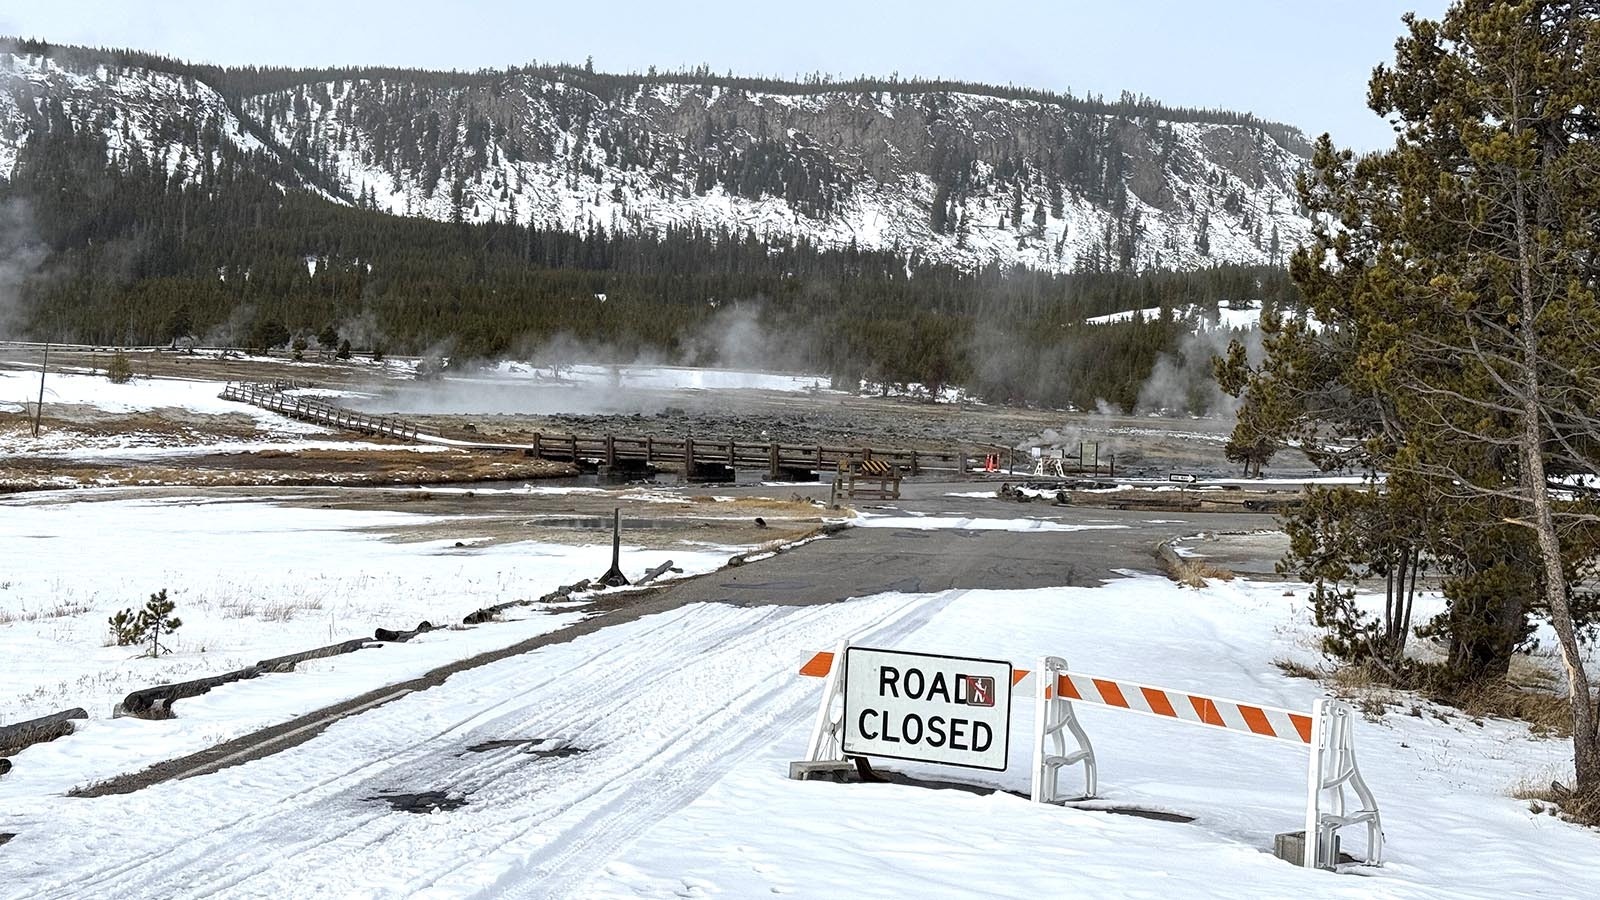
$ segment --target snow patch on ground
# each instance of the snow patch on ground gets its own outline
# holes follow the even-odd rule
[[[1031,532],[1070,532],[1087,530],[1117,529],[1127,527],[1119,525],[1073,524],[1050,520],[1026,518],[1015,519],[921,516],[894,516],[860,513],[851,523],[857,527],[926,530],[942,530],[946,529],[984,531]]]
[[[43,494],[0,502],[0,645],[8,662],[0,670],[0,724],[82,705],[95,717],[109,716],[113,706],[130,690],[237,669],[267,658],[372,634],[375,628],[410,629],[422,620],[445,626],[484,606],[541,596],[560,585],[598,576],[609,566],[610,541],[584,546],[529,541],[476,547],[472,518],[460,517],[460,534],[444,541],[402,538],[406,530],[445,519],[410,513],[301,508],[257,499],[86,500],[78,491],[68,496]],[[109,646],[108,617],[166,588],[184,624],[169,642],[173,652],[157,660],[137,658],[137,648]],[[623,565],[636,574],[670,559],[688,575],[713,570],[742,548],[683,547],[657,551],[624,546]],[[474,643],[447,632],[427,640],[449,644],[430,660],[469,654]],[[489,642],[515,643],[519,631],[483,628]],[[385,648],[370,652],[402,657],[413,652]]]

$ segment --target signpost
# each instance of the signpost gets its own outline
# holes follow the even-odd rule
[[[997,771],[1006,769],[1009,744],[1013,668],[1010,662],[853,647],[844,653],[840,750],[847,756],[878,757]]]

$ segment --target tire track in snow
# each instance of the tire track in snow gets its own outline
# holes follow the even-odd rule
[[[149,868],[168,868],[181,863],[183,858],[204,854],[215,841],[206,838],[216,833],[243,830],[252,824],[269,821],[285,814],[285,807],[296,801],[301,805],[317,802],[340,791],[344,782],[371,777],[374,770],[388,771],[404,763],[403,756],[442,739],[480,718],[488,710],[479,710],[442,729],[388,752],[376,759],[368,759],[297,789],[289,795],[270,801],[266,809],[255,809],[227,822],[213,823],[159,847],[150,847],[119,865],[99,868],[92,879],[74,882],[61,893],[29,893],[18,897],[77,898],[87,888],[98,888],[113,883],[121,876]],[[671,627],[691,612],[693,606],[661,613],[643,620],[651,625],[640,639]],[[485,690],[526,677],[526,673],[511,667],[500,668],[492,666],[481,670],[488,681],[478,689]],[[188,781],[157,786],[151,790],[191,793],[199,790]],[[556,682],[582,668],[583,662],[551,674],[539,686]],[[604,658],[616,651],[616,647],[605,647],[595,657]],[[253,763],[258,766],[275,766],[271,756]],[[495,706],[517,702],[514,694]],[[162,859],[162,864],[156,867],[154,859]]]
[[[133,857],[67,884],[66,894],[113,896],[317,896],[351,892],[400,895],[561,896],[657,819],[690,802],[732,767],[808,715],[815,685],[800,684],[792,672],[796,657],[867,627],[880,641],[908,633],[956,595],[938,595],[805,607],[692,606],[585,636],[577,641],[456,676],[439,687],[337,724],[309,744],[242,767],[144,792],[175,816],[186,802],[212,801],[246,813],[208,822],[158,846],[126,847]],[[375,809],[364,799],[387,789],[465,791],[470,803],[451,813],[421,816]],[[536,761],[521,753],[464,754],[475,740],[509,737],[558,737],[588,753]],[[362,760],[310,778],[284,795],[282,778],[270,778],[252,795],[216,797],[230,781],[255,779],[344,752]],[[470,712],[428,727],[424,738],[412,739],[419,713],[425,723],[465,691]],[[554,657],[554,665],[530,672],[529,666]]]

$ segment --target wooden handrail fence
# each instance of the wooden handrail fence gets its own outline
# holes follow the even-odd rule
[[[773,481],[785,473],[833,472],[840,464],[875,460],[888,463],[904,474],[913,476],[929,472],[969,473],[984,470],[985,450],[892,449],[812,444],[742,441],[731,438],[717,438],[533,433],[524,444],[442,439],[437,431],[393,416],[375,416],[348,410],[322,399],[284,393],[297,385],[229,383],[220,396],[225,399],[246,403],[305,421],[362,433],[426,443],[443,443],[468,449],[516,452],[542,459],[618,467],[680,466],[688,474],[717,467],[748,470],[766,470]]]

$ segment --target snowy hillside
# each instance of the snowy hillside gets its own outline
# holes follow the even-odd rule
[[[1196,268],[1222,263],[1278,263],[1308,230],[1294,197],[1294,176],[1306,162],[1299,133],[1229,114],[1186,113],[1164,121],[1150,107],[1121,109],[1068,99],[1037,99],[900,84],[888,90],[774,83],[766,90],[541,69],[465,76],[394,72],[277,86],[263,77],[207,69],[198,75],[0,52],[0,177],[13,178],[20,149],[43,130],[89,127],[105,135],[108,154],[126,163],[135,152],[185,179],[204,182],[228,145],[254,155],[281,186],[312,188],[340,202],[442,221],[510,222],[575,232],[655,233],[679,229],[839,248],[882,249],[971,269],[994,263],[1046,270]]]
[[[136,67],[97,66],[91,71],[73,71],[44,56],[0,53],[0,180],[13,178],[21,147],[38,129],[89,123],[104,136],[111,157],[124,164],[132,154],[157,161],[171,174],[203,185],[221,160],[220,147],[225,143],[244,152],[262,152],[267,148],[247,131],[219,93],[204,83],[192,78]]]
[[[1213,262],[1269,263],[1274,233],[1281,248],[1301,239],[1307,229],[1293,199],[1293,178],[1304,160],[1248,126],[1123,120],[1085,116],[1042,102],[956,93],[821,93],[797,96],[688,85],[643,85],[609,100],[565,83],[517,75],[486,90],[464,88],[421,93],[382,80],[321,83],[248,100],[246,106],[282,143],[304,153],[354,197],[393,213],[447,219],[515,221],[550,228],[620,232],[693,226],[807,240],[825,248],[902,249],[970,268],[992,262],[1068,271],[1094,256],[1115,261],[1126,244],[1134,266],[1198,267]],[[1100,173],[1124,171],[1099,199],[1052,180],[1048,159],[1074,151],[1078,142],[1108,142],[1124,159],[1092,161]],[[409,128],[425,148],[408,163],[400,131]]]

